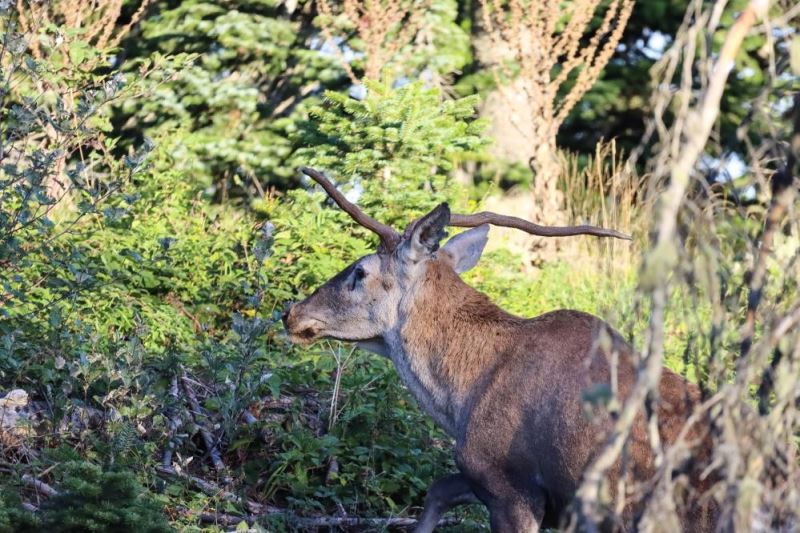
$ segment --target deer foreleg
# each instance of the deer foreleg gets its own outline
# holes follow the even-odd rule
[[[426,497],[423,513],[415,529],[415,533],[429,533],[433,532],[441,516],[449,509],[456,506],[480,502],[472,490],[464,474],[459,473],[446,476],[435,481],[430,488]]]

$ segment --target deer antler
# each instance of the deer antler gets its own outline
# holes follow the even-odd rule
[[[361,211],[359,207],[347,200],[325,176],[317,170],[307,167],[299,167],[300,171],[311,178],[319,184],[341,209],[351,216],[357,223],[375,233],[379,236],[383,248],[387,251],[394,250],[401,240],[400,234],[389,226],[377,221]]]
[[[548,237],[558,237],[579,235],[583,234],[601,237],[610,237],[627,240],[631,240],[630,236],[617,231],[589,225],[555,227],[542,226],[520,218],[488,212],[480,212],[468,215],[451,214],[449,225],[459,227],[475,227],[483,224],[487,224],[518,229],[533,235]]]
[[[449,225],[457,227],[474,227],[485,224],[518,229],[533,235],[548,237],[561,237],[585,234],[601,237],[611,237],[626,240],[631,240],[630,236],[617,231],[589,225],[554,227],[542,226],[520,218],[488,212],[482,212],[468,215],[451,214]],[[348,201],[323,174],[316,170],[308,167],[300,167],[299,170],[321,185],[330,197],[359,224],[377,234],[380,238],[383,247],[387,252],[395,249],[402,239],[401,235],[391,227],[377,221],[364,213],[354,204]]]

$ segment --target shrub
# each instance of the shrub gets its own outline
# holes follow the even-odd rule
[[[5,487],[0,487],[0,533],[12,533],[22,531],[31,531],[36,529],[39,524],[37,517],[32,513],[22,507],[22,500],[19,495],[18,487],[10,486]]]
[[[63,467],[63,479],[59,487],[59,494],[48,499],[42,507],[41,525],[43,530],[58,532],[110,531],[155,533],[172,531],[161,512],[161,507],[155,503],[136,479],[132,472],[124,471],[105,471],[97,465],[86,462],[68,462]]]

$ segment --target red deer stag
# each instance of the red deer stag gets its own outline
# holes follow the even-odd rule
[[[489,224],[515,228],[537,235],[555,237],[585,234],[606,237],[629,238],[616,231],[589,226],[544,227],[516,218],[489,213],[455,215],[445,202],[409,225],[403,234],[369,217],[342,195],[320,172],[302,167],[355,221],[381,237],[377,252],[358,259],[301,302],[287,308],[283,320],[291,341],[304,344],[323,338],[355,342],[362,348],[392,359],[401,378],[421,406],[455,441],[456,462],[460,472],[436,481],[430,489],[416,532],[432,532],[442,514],[452,506],[479,501],[489,508],[492,532],[527,532],[558,525],[575,496],[586,467],[610,434],[612,422],[608,415],[587,416],[583,396],[586,389],[611,383],[612,353],[617,357],[617,391],[625,399],[636,378],[631,346],[605,322],[586,313],[570,310],[553,311],[529,320],[509,314],[460,279],[459,274],[471,269],[478,261],[486,243]],[[661,378],[658,408],[660,441],[673,443],[699,396],[696,387],[666,368]],[[632,435],[628,471],[637,481],[647,481],[655,471],[644,416],[640,416]],[[710,530],[715,519],[697,503],[681,518],[692,531]],[[616,529],[634,529],[637,510],[628,504]],[[453,237],[440,248],[447,225],[473,228]],[[609,475],[612,482],[621,471],[618,464]]]

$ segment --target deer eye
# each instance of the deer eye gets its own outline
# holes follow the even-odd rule
[[[366,276],[366,273],[362,266],[357,266],[354,271],[353,278],[350,289],[351,291],[355,289],[358,283]]]

